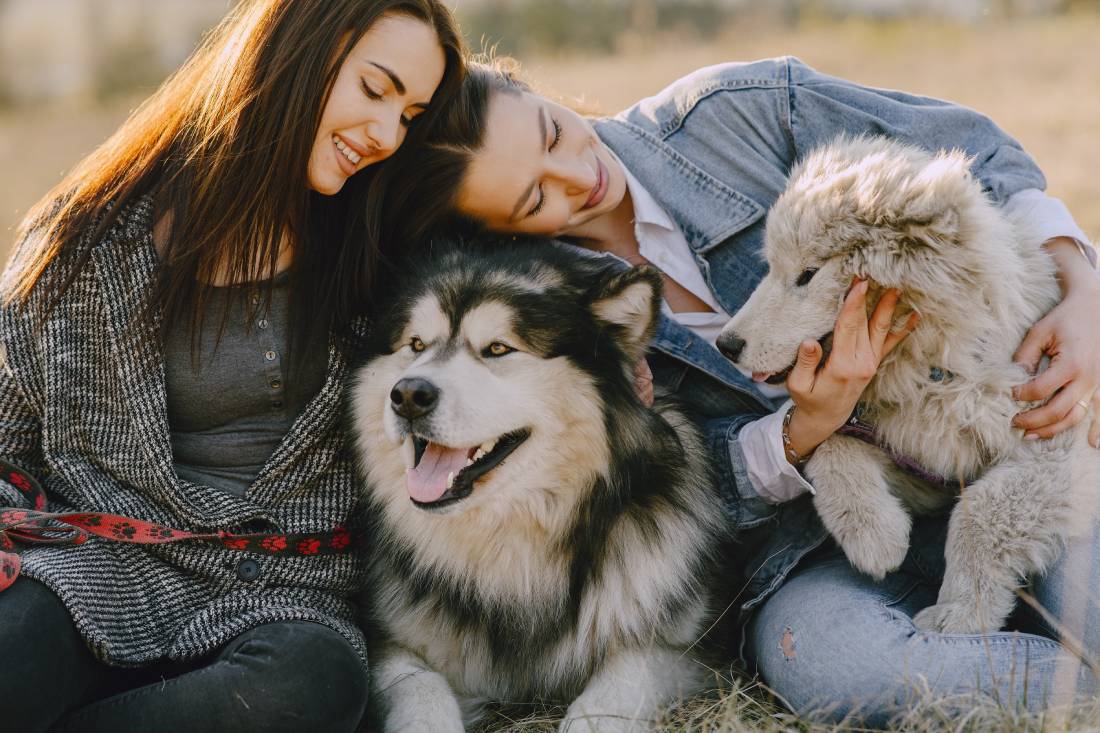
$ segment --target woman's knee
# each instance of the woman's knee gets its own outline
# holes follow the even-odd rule
[[[244,684],[251,698],[261,704],[249,708],[271,718],[271,725],[264,730],[278,730],[288,725],[288,730],[299,730],[304,721],[317,729],[354,730],[362,716],[367,701],[368,679],[361,658],[349,642],[335,630],[321,624],[304,621],[266,624],[242,635],[220,656],[223,661],[250,672],[250,680]]]
[[[28,577],[21,577],[0,595],[0,661],[0,718],[14,729],[29,731],[42,730],[67,710],[87,700],[94,685],[104,675],[104,667],[91,654],[76,628],[66,607],[47,586]]]
[[[858,575],[843,560],[821,565],[792,578],[758,610],[748,630],[751,653],[764,680],[794,711],[836,719],[857,713],[884,707],[914,687],[903,664],[916,631],[903,612],[891,606],[915,588],[915,579],[902,575],[890,576],[880,584]]]

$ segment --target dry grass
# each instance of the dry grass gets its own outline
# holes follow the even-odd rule
[[[939,697],[914,689],[912,705],[907,712],[898,714],[887,729],[899,733],[1093,733],[1100,730],[1100,702],[1056,714],[1030,715],[986,697],[967,696],[955,698]],[[856,722],[816,723],[793,715],[780,706],[761,685],[725,676],[717,689],[668,711],[654,733],[854,733],[870,730]],[[478,733],[556,733],[556,726],[563,711],[559,709],[502,708],[492,710]]]

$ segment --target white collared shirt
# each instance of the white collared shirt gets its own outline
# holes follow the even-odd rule
[[[626,183],[632,199],[635,216],[634,227],[640,254],[670,278],[709,306],[714,312],[673,312],[666,301],[661,302],[663,312],[714,346],[722,328],[730,317],[717,302],[706,283],[685,237],[670,217],[635,177],[624,167]],[[764,501],[771,503],[785,502],[814,489],[785,457],[782,440],[782,418],[793,403],[789,399],[778,411],[744,426],[738,435],[748,475],[756,491]],[[1036,227],[1042,241],[1061,236],[1072,238],[1091,250],[1091,245],[1062,202],[1037,189],[1026,189],[1009,198],[1003,207],[1009,214],[1026,216]],[[759,391],[772,399],[788,395],[784,385],[757,384]]]

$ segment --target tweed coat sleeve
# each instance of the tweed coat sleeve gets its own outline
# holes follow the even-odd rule
[[[113,224],[86,245],[88,258],[60,254],[38,281],[51,284],[71,273],[75,277],[66,293],[46,312],[49,288],[34,287],[26,305],[0,304],[0,342],[5,356],[0,374],[0,455],[38,474],[46,491],[49,511],[107,512],[193,531],[296,533],[354,526],[362,491],[352,442],[339,412],[349,359],[335,336],[312,356],[327,363],[325,384],[296,419],[243,497],[183,479],[175,471],[166,406],[165,372],[159,312],[146,310],[153,301],[160,263],[151,238],[156,212],[151,194],[126,204]],[[201,542],[146,546],[92,538],[80,545],[33,545],[22,548],[22,576],[42,582],[59,597],[94,656],[114,666],[139,666],[163,659],[200,659],[256,625],[295,620],[323,624],[342,634],[366,665],[366,640],[356,624],[358,608],[354,598],[366,559],[359,553],[308,556],[254,553]],[[9,291],[20,258],[39,243],[21,241],[0,285],[0,295]]]
[[[19,466],[38,478],[42,477],[45,467],[41,443],[41,421],[39,415],[16,380],[8,362],[8,350],[11,339],[9,312],[15,305],[5,304],[0,319],[0,457]],[[38,244],[38,233],[32,232],[21,239],[14,248],[0,283],[0,297],[6,297],[9,291],[11,278],[21,257]],[[0,506],[22,506],[25,502],[24,495],[0,480]]]
[[[6,364],[0,364],[0,457],[19,466],[38,477],[42,475],[44,465],[41,448],[41,428],[39,418],[30,408],[7,368]],[[22,506],[26,504],[23,494],[0,480],[0,506]],[[4,350],[0,345],[0,362],[4,361]]]

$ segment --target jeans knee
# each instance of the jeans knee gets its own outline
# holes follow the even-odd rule
[[[269,719],[260,729],[298,731],[306,729],[348,731],[356,730],[366,705],[368,685],[366,671],[360,657],[352,646],[342,635],[326,626],[311,622],[289,622],[269,625],[262,633],[252,636],[233,653],[228,661],[257,673],[247,688],[260,705],[250,705],[247,699],[240,699],[254,721],[257,714]]]

